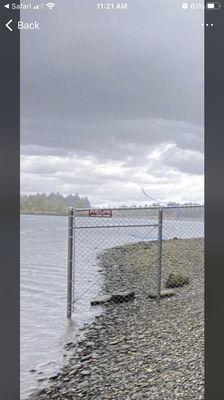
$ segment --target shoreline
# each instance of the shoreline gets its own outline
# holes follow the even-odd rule
[[[20,215],[27,215],[46,216],[44,215],[49,216],[68,216],[68,214],[66,213],[49,212],[43,212],[45,211],[41,212],[42,211],[36,212],[21,212],[20,210]]]
[[[184,287],[175,289],[176,293],[173,298],[162,300],[160,305],[148,298],[150,291],[154,290],[156,279],[155,267],[157,250],[156,242],[145,242],[115,247],[105,251],[98,257],[98,264],[102,268],[104,277],[103,293],[111,293],[118,291],[133,290],[136,294],[135,300],[125,303],[105,305],[102,315],[97,317],[85,330],[83,339],[66,346],[73,353],[68,363],[58,374],[50,378],[48,386],[35,395],[28,397],[33,400],[68,399],[124,400],[129,399],[137,400],[148,399],[158,400],[173,399],[204,400],[204,337],[204,319],[203,239],[178,239],[163,241],[164,252],[162,274],[162,288],[169,272],[177,271],[189,276],[190,284]]]

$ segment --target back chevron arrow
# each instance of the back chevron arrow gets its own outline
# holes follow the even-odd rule
[[[13,30],[10,26],[11,22],[12,24],[12,19],[8,21],[5,26],[11,31],[13,31]]]

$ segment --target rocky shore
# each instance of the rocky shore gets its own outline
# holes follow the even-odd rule
[[[202,239],[177,239],[163,242],[162,288],[169,273],[182,273],[189,278],[189,284],[175,289],[175,296],[161,300],[160,305],[147,296],[155,290],[157,251],[156,242],[134,244],[110,249],[101,254],[98,261],[104,275],[104,293],[112,293],[118,291],[130,290],[135,292],[135,298],[128,302],[106,305],[102,314],[95,318],[94,322],[87,328],[84,337],[77,343],[68,343],[66,347],[72,351],[72,355],[68,364],[59,374],[50,378],[49,385],[32,399],[39,400],[72,400],[81,399],[104,400],[170,400],[175,399],[200,400],[204,399],[204,292],[203,264],[204,260]]]

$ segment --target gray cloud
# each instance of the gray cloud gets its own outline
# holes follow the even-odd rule
[[[89,0],[88,4],[82,0],[58,1],[53,13],[40,13],[41,32],[21,33],[21,151],[24,156],[22,160],[22,190],[26,192],[57,190],[66,192],[79,190],[101,204],[105,197],[109,201],[123,201],[131,196],[141,202],[141,196],[137,189],[139,185],[149,185],[158,197],[164,198],[172,193],[177,200],[182,198],[180,181],[187,188],[191,176],[193,186],[200,188],[193,196],[198,200],[202,198],[203,186],[203,34],[201,27],[204,13],[195,11],[187,14],[182,11],[178,0],[173,1],[168,5],[167,1],[145,0],[129,2],[128,11],[97,12],[95,0]],[[106,177],[98,170],[106,167],[109,171]],[[32,15],[24,12],[23,17],[32,19]],[[89,164],[83,165],[82,160],[89,160]],[[159,155],[153,159],[156,151]]]
[[[203,142],[202,127],[190,124],[180,121],[171,121],[162,119],[124,120],[117,120],[104,121],[98,124],[74,123],[69,124],[64,122],[56,123],[53,121],[44,120],[24,121],[23,126],[22,140],[23,144],[35,145],[47,147],[51,148],[70,149],[96,153],[109,158],[119,158],[133,153],[133,145],[149,147],[159,143],[176,143],[178,147],[185,149],[190,149],[203,152]],[[47,134],[54,126],[54,134]]]
[[[162,162],[166,165],[174,168],[177,170],[190,174],[203,175],[204,165],[204,161],[203,156],[202,154],[195,151],[179,149],[174,145],[172,145],[165,151],[162,158]]]

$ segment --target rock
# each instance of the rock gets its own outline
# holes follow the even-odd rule
[[[86,347],[94,347],[94,342],[93,342],[90,341],[86,343]]]
[[[133,300],[135,297],[135,293],[133,292],[118,292],[120,293],[115,293],[111,295],[106,295],[99,298],[97,298],[91,301],[91,305],[98,305],[110,303],[118,303],[127,302]]]
[[[81,368],[81,364],[79,365],[77,365],[74,367],[72,369],[69,373],[68,376],[70,376],[75,375],[80,368]]]
[[[76,348],[76,353],[79,354],[81,354],[83,351],[83,349],[79,348],[77,350]]]
[[[175,291],[172,289],[164,289],[166,290],[162,290],[160,294],[160,297],[163,298],[170,297],[174,295],[175,295]]]
[[[58,393],[54,394],[52,394],[51,397],[53,399],[58,399],[59,397]]]
[[[131,290],[135,292],[136,301],[119,304],[112,302],[99,307],[104,308],[103,312],[98,314],[86,330],[79,344],[80,335],[75,339],[66,339],[77,343],[72,354],[68,354],[68,361],[56,380],[46,384],[44,393],[35,400],[108,400],[152,400],[193,400],[203,400],[204,370],[204,305],[203,290],[204,286],[203,263],[203,239],[178,239],[178,241],[168,240],[163,243],[165,250],[163,270],[166,280],[171,272],[177,272],[189,277],[190,285],[184,289],[166,289],[166,294],[175,292],[179,294],[177,302],[174,297],[166,297],[158,306],[155,300],[145,300],[149,293],[156,293],[154,286],[154,269],[148,267],[154,263],[157,252],[157,242],[129,245],[127,251],[122,252],[122,247],[106,250],[102,262],[105,266],[105,279],[102,286],[104,291],[100,294],[93,296],[90,300],[110,293],[117,294]],[[197,272],[197,291],[190,283]],[[93,358],[86,359],[91,354]],[[62,380],[68,378],[67,382]]]
[[[135,297],[135,292],[122,292],[118,293],[112,294],[111,302],[119,303],[126,302],[133,300]]]
[[[168,279],[167,279],[165,284],[166,288],[180,287],[185,285],[188,284],[189,284],[189,278],[185,277],[180,274],[170,273]]]
[[[72,349],[70,348],[75,347],[75,343],[71,342],[69,342],[65,344],[64,347],[66,349]]]
[[[151,373],[155,370],[152,368],[148,368],[147,367],[146,372]]]
[[[117,344],[121,342],[121,340],[116,340],[111,342],[108,344],[112,345],[112,346]]]
[[[59,374],[54,374],[56,375],[52,375],[49,379],[50,380],[54,380],[58,378]]]
[[[84,370],[79,373],[83,376],[86,376],[90,375],[90,371],[88,370]]]
[[[175,291],[172,289],[164,289],[166,290],[162,290],[160,294],[160,297],[163,298],[171,297],[171,296],[175,295]],[[155,299],[157,298],[157,295],[155,294],[150,294],[149,293],[148,298]]]
[[[92,355],[91,354],[89,355],[84,356],[81,358],[81,362],[87,361],[91,359],[92,359]]]
[[[112,297],[111,295],[106,295],[95,299],[91,301],[91,304],[92,306],[105,304],[111,301]]]

